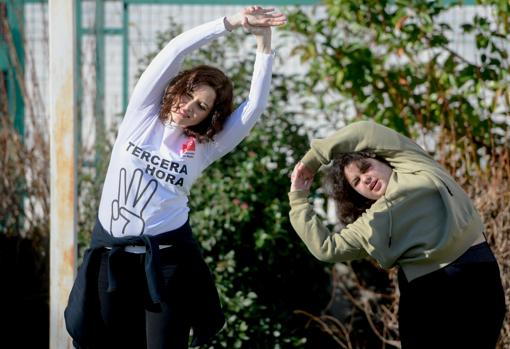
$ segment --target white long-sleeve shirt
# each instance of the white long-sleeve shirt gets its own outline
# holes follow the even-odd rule
[[[174,38],[153,60],[140,78],[134,89],[114,145],[102,193],[99,210],[99,219],[103,227],[116,237],[145,234],[154,235],[178,228],[187,221],[189,212],[188,197],[192,185],[205,169],[212,163],[234,149],[248,134],[264,110],[267,103],[271,80],[273,55],[257,52],[254,67],[249,96],[233,113],[227,120],[222,131],[216,135],[214,141],[199,143],[193,138],[185,135],[181,127],[174,125],[165,125],[159,118],[162,97],[167,84],[179,71],[183,58],[189,53],[201,46],[226,33],[223,18],[220,18],[187,31]]]

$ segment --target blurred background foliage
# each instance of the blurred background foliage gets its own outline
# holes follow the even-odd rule
[[[487,237],[500,263],[507,301],[510,305],[510,239],[509,72],[509,3],[502,1],[481,1],[491,8],[491,18],[478,13],[460,29],[475,38],[477,53],[470,57],[462,57],[450,45],[454,31],[443,15],[457,4],[432,1],[327,0],[312,13],[296,8],[288,8],[289,24],[278,34],[291,37],[295,42],[289,58],[287,48],[277,47],[276,67],[283,67],[295,58],[308,73],[301,75],[290,75],[275,69],[268,108],[250,135],[236,150],[209,168],[193,187],[190,200],[192,226],[209,266],[213,270],[227,317],[227,326],[211,343],[210,348],[400,348],[396,317],[398,302],[395,271],[386,272],[367,260],[344,264],[330,265],[315,261],[289,225],[287,196],[290,171],[307,149],[310,137],[321,137],[353,120],[371,118],[416,139],[455,176],[474,200],[485,221]],[[32,127],[36,142],[28,144],[19,139],[5,107],[2,112],[0,159],[2,168],[0,211],[0,273],[13,280],[10,287],[0,287],[0,300],[20,300],[23,309],[14,309],[16,302],[2,305],[4,314],[19,314],[12,318],[7,332],[17,339],[28,312],[39,309],[33,321],[47,319],[48,274],[49,186],[47,128]],[[184,65],[211,64],[224,70],[234,81],[237,106],[248,94],[254,56],[241,53],[255,51],[253,38],[239,31],[212,43],[189,58]],[[116,129],[109,130],[108,142],[100,146],[106,160],[96,168],[79,166],[79,243],[81,252],[87,244],[96,216],[101,187]],[[340,226],[327,219],[328,202],[317,182],[311,193],[317,209],[334,231]],[[169,30],[158,35],[159,47],[183,30],[174,22],[169,20]],[[507,320],[497,349],[510,348],[510,324]],[[32,337],[43,349],[48,342],[45,323]],[[139,62],[143,68],[157,52]],[[20,275],[30,275],[32,282],[22,281]]]

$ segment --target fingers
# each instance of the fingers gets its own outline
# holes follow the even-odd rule
[[[117,200],[113,200],[112,203],[112,216],[111,216],[113,220],[118,220],[119,218],[119,201]]]
[[[274,8],[263,8],[260,6],[250,6],[246,8],[245,8],[244,12],[248,14],[261,14],[268,13],[274,11]]]
[[[299,177],[301,177],[299,173],[299,167],[300,163],[298,162],[294,167],[294,168],[291,175],[291,180],[293,181],[297,179]]]
[[[126,234],[126,228],[128,228],[130,233],[134,235],[139,235],[143,234],[145,226],[145,221],[136,213],[130,211],[124,207],[120,209],[120,214],[126,222],[122,230],[122,234]]]
[[[118,192],[117,201],[122,203],[123,204],[127,201],[128,193],[126,177],[126,169],[122,168],[121,169],[119,173],[119,185]]]
[[[272,15],[269,17],[267,17],[260,19],[260,23],[265,25],[276,26],[282,25],[288,22],[285,15],[281,14],[278,15]]]
[[[256,16],[249,16],[249,23],[254,26],[279,26],[287,23],[287,19],[285,15],[283,14],[270,14],[272,15]]]
[[[302,190],[309,190],[313,181],[313,176],[303,163],[298,162],[295,166],[291,175],[291,191]]]
[[[286,20],[274,19],[266,18],[268,19],[254,19],[248,18],[248,24],[253,27],[274,27],[283,25],[287,23],[287,21]]]
[[[255,26],[279,26],[285,24],[287,21],[286,15],[282,13],[273,13],[274,8],[263,8],[259,6],[249,6],[244,11],[245,17],[247,17],[250,25]]]
[[[137,199],[141,204],[141,209],[139,206],[140,212],[141,216],[143,212],[148,205],[156,191],[158,186],[158,182],[156,180],[152,179],[146,184],[146,185],[142,192],[139,195]]]
[[[312,182],[311,180],[304,180],[300,178],[296,178],[292,180],[291,181],[291,191],[297,191],[301,190],[306,191],[310,190],[310,189]]]
[[[313,178],[314,176],[314,175],[302,162],[298,162],[295,167],[295,169],[297,173],[297,175],[303,178],[304,179],[309,180]]]

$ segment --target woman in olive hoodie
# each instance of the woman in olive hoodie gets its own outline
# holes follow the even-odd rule
[[[504,295],[497,262],[484,238],[482,221],[468,195],[440,165],[412,140],[384,126],[368,121],[361,121],[348,125],[326,138],[312,140],[310,149],[295,167],[291,177],[290,206],[290,217],[292,225],[313,255],[320,260],[330,262],[342,262],[370,256],[383,268],[388,269],[395,266],[399,268],[398,278],[400,291],[399,330],[403,348],[494,348],[501,330],[506,310]],[[332,234],[315,213],[308,200],[309,189],[315,174],[322,165],[329,165],[326,174],[330,194],[337,204],[337,211],[344,225],[340,232]]]

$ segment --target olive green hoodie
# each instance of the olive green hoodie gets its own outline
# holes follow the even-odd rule
[[[345,227],[338,233],[331,233],[314,211],[308,199],[308,191],[294,191],[289,193],[291,209],[290,214],[291,224],[314,256],[320,260],[330,262],[341,262],[371,256],[385,269],[400,265],[409,281],[445,266],[463,254],[483,233],[483,224],[470,199],[464,191],[444,169],[420,147],[410,139],[384,126],[368,121],[362,121],[350,124],[326,138],[312,140],[310,149],[301,161],[314,173],[318,171],[321,165],[326,165],[338,155],[342,153],[368,150],[387,160],[394,169],[384,196],[380,198],[355,221]]]

